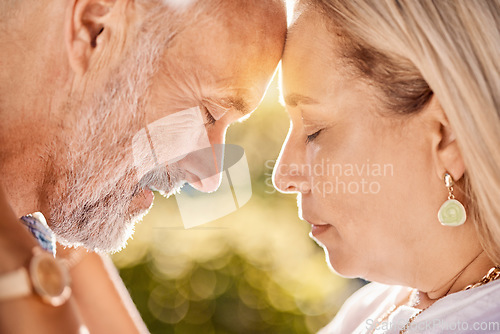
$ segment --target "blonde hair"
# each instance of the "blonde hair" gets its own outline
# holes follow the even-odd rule
[[[500,60],[500,1],[492,0],[312,0],[303,2],[318,6],[324,13],[329,24],[345,42],[340,52],[342,57],[383,92],[383,99],[389,109],[395,112],[406,114],[419,111],[429,100],[432,94],[436,96],[445,112],[457,139],[466,167],[464,179],[467,209],[475,224],[482,246],[493,261],[500,265]]]

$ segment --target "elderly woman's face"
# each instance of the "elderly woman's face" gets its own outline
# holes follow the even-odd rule
[[[427,134],[430,126],[425,120],[425,111],[412,117],[397,117],[389,113],[377,97],[380,92],[358,76],[349,73],[334,51],[338,47],[335,34],[326,28],[323,18],[315,12],[307,11],[298,18],[290,29],[283,60],[283,95],[291,121],[289,133],[274,172],[275,187],[284,192],[298,192],[299,211],[302,218],[312,224],[312,235],[324,248],[334,269],[342,275],[364,277],[369,279],[390,282],[389,277],[400,277],[399,273],[410,266],[417,265],[415,257],[408,261],[408,252],[416,249],[430,247],[439,252],[439,241],[447,241],[446,232],[435,218],[446,190],[436,178],[432,151],[433,137]]]

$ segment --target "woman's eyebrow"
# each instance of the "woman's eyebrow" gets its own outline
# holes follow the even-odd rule
[[[293,93],[291,94],[290,94],[285,97],[285,101],[286,105],[293,106],[291,107],[296,106],[299,104],[310,104],[308,105],[314,104],[318,104],[320,103],[316,100],[310,97],[304,95]]]

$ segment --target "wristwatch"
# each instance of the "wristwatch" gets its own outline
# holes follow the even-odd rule
[[[8,273],[0,275],[0,301],[28,296],[32,294],[36,294],[46,303],[55,307],[62,305],[71,297],[70,276],[67,267],[49,253],[37,246],[33,248],[33,256],[30,261],[28,269],[24,267]]]

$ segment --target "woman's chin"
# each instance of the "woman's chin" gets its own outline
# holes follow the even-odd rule
[[[323,247],[325,251],[325,255],[327,264],[331,271],[340,276],[346,278],[356,278],[360,277],[360,271],[355,268],[354,264],[354,260],[351,258],[344,258],[330,251],[325,247]]]

